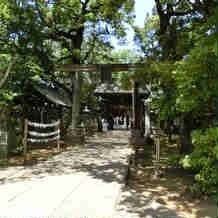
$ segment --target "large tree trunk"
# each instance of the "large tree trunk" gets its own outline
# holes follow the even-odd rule
[[[72,129],[75,129],[79,123],[80,119],[80,99],[81,83],[81,77],[78,72],[74,72],[76,73],[72,73],[72,83],[73,85],[72,90],[73,88],[72,97],[73,102],[72,109],[72,121],[71,125]]]
[[[179,150],[180,154],[187,154],[191,153],[193,149],[191,137],[191,120],[190,116],[186,115],[182,115],[184,116],[181,116],[180,127],[179,137],[180,139],[180,145]]]
[[[77,72],[73,72],[72,75],[72,101],[73,99],[72,111],[71,128],[74,129],[77,127],[80,122],[80,104],[81,86],[82,80],[81,73]],[[81,48],[83,37],[84,28],[82,27],[79,29],[78,30],[76,36],[72,39],[72,43],[73,49],[72,54],[73,58],[72,59],[73,64],[80,64],[81,62]]]

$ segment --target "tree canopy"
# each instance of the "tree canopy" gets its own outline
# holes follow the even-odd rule
[[[144,54],[144,58],[150,67],[145,71],[150,71],[152,82],[152,90],[158,89],[161,90],[157,99],[153,98],[153,104],[160,109],[160,119],[166,123],[166,127],[169,133],[175,119],[179,119],[180,152],[186,155],[184,159],[179,162],[196,171],[196,180],[199,188],[203,192],[214,192],[218,182],[217,177],[211,175],[217,175],[217,110],[218,88],[217,82],[218,77],[217,58],[217,1],[200,1],[196,0],[192,1],[180,0],[176,1],[162,0],[155,0],[155,6],[152,15],[146,15],[144,28],[135,27],[135,41]],[[210,157],[205,161],[208,156]]]
[[[84,63],[97,62],[107,56],[107,52],[112,48],[110,44],[110,36],[113,35],[121,38],[125,36],[125,23],[131,23],[133,20],[133,12],[134,0],[103,1],[86,0],[82,1],[78,0],[70,0],[52,1],[42,0],[38,1],[22,0],[17,1],[13,0],[8,1],[1,1],[0,24],[0,52],[4,61],[7,57],[7,62],[3,61],[1,66],[2,72],[6,72],[7,66],[16,54],[16,64],[13,68],[10,78],[10,83],[16,90],[20,89],[19,93],[22,94],[22,89],[26,80],[40,75],[44,77],[49,77],[57,79],[59,75],[63,77],[65,73],[55,72],[56,66],[67,63]],[[80,80],[76,76],[74,87],[76,87]],[[79,103],[79,99],[75,97],[74,101]],[[76,108],[77,112],[78,113],[79,108]],[[15,86],[19,83],[19,87]],[[80,84],[77,88],[80,88]]]

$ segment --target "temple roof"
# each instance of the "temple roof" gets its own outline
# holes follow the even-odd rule
[[[50,101],[58,105],[69,107],[73,104],[72,103],[70,96],[70,93],[62,86],[54,81],[46,81],[42,79],[38,79],[40,80],[31,81],[33,88],[44,96]]]

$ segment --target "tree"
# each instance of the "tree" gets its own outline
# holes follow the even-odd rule
[[[196,117],[193,116],[193,111],[190,104],[186,111],[182,110],[177,104],[181,95],[180,91],[186,91],[189,89],[179,89],[184,86],[178,82],[178,76],[174,73],[181,67],[181,63],[187,66],[189,72],[196,70],[191,67],[194,66],[201,66],[205,61],[201,63],[197,60],[191,59],[197,64],[195,65],[191,64],[187,60],[188,57],[193,55],[194,51],[201,51],[202,46],[205,42],[205,38],[211,42],[211,38],[213,34],[208,35],[208,33],[213,33],[214,31],[214,18],[216,1],[186,1],[181,0],[177,1],[162,0],[155,0],[155,7],[152,16],[147,16],[145,22],[145,27],[142,29],[136,28],[136,37],[137,42],[143,50],[146,55],[146,61],[151,64],[151,69],[153,69],[153,76],[157,82],[152,85],[161,89],[162,93],[159,100],[161,118],[167,122],[168,130],[169,132],[172,121],[175,117],[180,117],[180,137],[181,145],[180,149],[181,153],[189,153],[191,150],[191,133]],[[191,99],[191,101],[197,103],[194,96],[189,94],[188,98],[184,98],[180,103],[185,104],[185,99]],[[204,53],[200,52],[202,60],[204,55],[209,55]],[[183,67],[183,75],[188,74]],[[198,72],[200,76],[204,72]],[[158,22],[156,22],[156,18],[158,15]],[[210,54],[210,61],[213,59]],[[189,76],[189,81],[193,81]]]
[[[195,175],[195,182],[193,190],[207,194],[217,194],[217,186],[218,182],[217,173],[217,106],[218,100],[217,45],[217,1],[203,1],[195,0],[191,1],[175,0],[155,0],[156,5],[153,15],[146,18],[144,29],[136,28],[136,38],[138,44],[146,55],[145,60],[150,66],[149,68],[152,76],[152,90],[158,94],[155,100],[153,96],[153,105],[159,108],[161,120],[171,125],[169,121],[180,117],[179,132],[180,142],[181,146],[179,147],[180,153],[179,157],[181,165],[186,168],[192,169]],[[157,16],[159,21],[154,25],[154,21]],[[149,47],[149,39],[154,46]]]
[[[124,23],[131,23],[134,0],[127,0],[109,1],[103,0],[97,1],[89,0],[53,1],[41,0],[37,1],[23,0],[14,1],[10,0],[4,2],[8,16],[4,16],[1,29],[4,33],[0,37],[1,52],[15,53],[21,55],[24,61],[31,57],[35,64],[39,65],[39,68],[43,69],[43,73],[47,75],[54,76],[56,65],[71,63],[77,64],[81,63],[85,63],[90,60],[90,55],[94,49],[96,43],[104,44],[108,43],[110,33],[120,37],[125,35]],[[80,106],[80,90],[82,79],[80,74],[76,73],[72,73],[73,89],[72,127],[76,126],[78,122]]]
[[[202,1],[198,0],[192,1],[180,0],[176,1],[172,0],[155,0],[156,8],[157,13],[159,17],[159,28],[158,32],[159,38],[159,43],[162,49],[162,59],[170,58],[175,60],[183,58],[180,54],[177,54],[178,35],[177,34],[179,28],[180,32],[186,25],[187,27],[187,22],[199,21],[197,22],[200,23],[205,22],[210,16],[214,14],[214,10],[216,7],[217,2],[214,0],[208,1],[210,0]]]

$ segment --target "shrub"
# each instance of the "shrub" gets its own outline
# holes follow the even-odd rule
[[[216,194],[217,189],[218,185],[218,128],[211,128],[206,129],[202,130],[197,130],[192,133],[192,141],[194,145],[194,151],[190,155],[186,155],[180,162],[185,169],[190,169],[194,170],[195,174],[195,179],[196,183],[194,185],[193,190],[198,191],[202,193],[210,195],[212,194]]]

